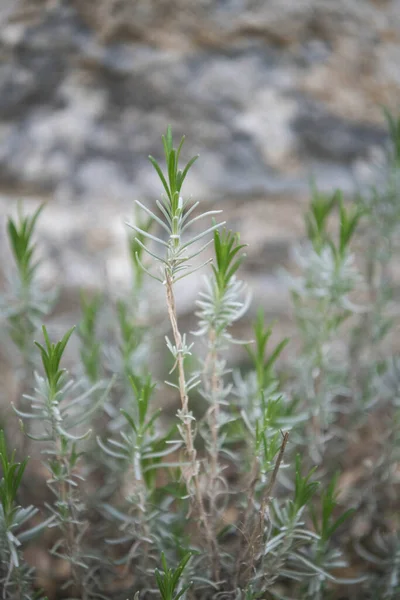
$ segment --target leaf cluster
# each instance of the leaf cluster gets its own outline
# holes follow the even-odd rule
[[[214,247],[216,263],[212,268],[220,297],[222,297],[226,291],[230,281],[237,271],[245,258],[245,254],[237,255],[247,245],[239,243],[239,234],[235,234],[231,231],[224,228],[221,231],[217,230],[214,231]]]
[[[167,172],[167,176],[165,177],[159,164],[152,156],[148,156],[150,161],[154,167],[162,183],[171,207],[171,214],[176,215],[180,209],[179,204],[179,199],[183,183],[190,169],[199,156],[192,157],[183,169],[179,169],[179,160],[181,151],[185,140],[183,135],[177,149],[174,148],[173,142],[172,129],[168,126],[166,134],[162,136]]]
[[[273,369],[277,360],[289,341],[287,338],[278,343],[271,353],[267,357],[267,346],[272,334],[273,326],[265,327],[265,323],[263,310],[260,308],[258,311],[256,320],[254,324],[255,350],[250,345],[246,346],[247,351],[255,366],[257,377],[258,386],[261,393],[274,379],[274,373]]]
[[[60,362],[67,344],[75,328],[74,327],[64,334],[63,339],[56,343],[52,343],[49,338],[45,325],[42,329],[45,342],[45,346],[35,341],[35,345],[39,348],[43,365],[49,385],[52,396],[56,395],[60,388],[60,381],[65,371],[60,368]]]
[[[349,249],[349,245],[352,239],[359,222],[365,211],[358,206],[346,208],[342,193],[337,190],[331,195],[325,195],[318,191],[314,186],[309,210],[306,214],[305,219],[306,229],[308,238],[311,242],[315,251],[320,254],[325,246],[330,247],[338,263],[343,260]],[[339,238],[336,243],[328,230],[329,218],[336,207],[339,211]]]
[[[180,583],[184,570],[191,557],[191,553],[187,553],[182,559],[175,569],[168,567],[164,554],[161,555],[161,563],[164,570],[155,569],[155,576],[157,585],[161,595],[162,600],[179,600],[190,587],[191,583],[184,585],[178,592],[177,588]]]
[[[23,216],[20,204],[17,221],[10,217],[7,223],[7,231],[11,247],[20,277],[22,285],[26,288],[31,284],[38,266],[40,262],[34,261],[35,245],[33,241],[33,236],[36,223],[44,206],[42,205],[30,216]]]

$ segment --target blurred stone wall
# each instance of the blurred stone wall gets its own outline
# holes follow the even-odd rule
[[[128,278],[124,219],[130,215],[134,198],[149,202],[160,195],[160,187],[146,155],[160,156],[160,137],[169,122],[177,135],[186,134],[186,156],[201,154],[191,173],[186,190],[200,200],[223,208],[230,227],[241,229],[242,240],[250,244],[244,276],[271,315],[288,312],[286,288],[276,274],[278,266],[289,264],[290,247],[303,236],[302,214],[308,198],[311,175],[322,189],[342,188],[348,196],[366,180],[375,155],[385,143],[385,129],[380,104],[398,109],[400,84],[400,0],[368,0],[2,0],[0,10],[0,179],[1,250],[4,254],[4,215],[15,209],[17,199],[24,198],[28,210],[44,200],[49,204],[40,221],[41,247],[48,264],[42,276],[47,284],[64,283],[64,308],[73,307],[77,287],[124,286]],[[200,283],[198,276],[179,295],[181,310],[189,310]]]

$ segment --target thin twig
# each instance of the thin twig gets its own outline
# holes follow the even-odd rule
[[[190,483],[193,479],[195,497],[200,519],[203,525],[210,552],[210,559],[213,564],[218,554],[218,549],[214,535],[205,508],[199,480],[197,454],[194,444],[193,432],[189,410],[189,402],[186,390],[186,383],[184,367],[184,358],[182,352],[182,337],[179,330],[177,319],[176,307],[173,289],[173,279],[167,270],[165,275],[168,312],[174,337],[176,348],[179,383],[179,387],[182,409],[182,419],[185,435],[184,439],[187,453],[191,466],[189,473],[185,475],[188,491],[190,492]]]
[[[211,446],[209,451],[210,459],[210,475],[208,483],[208,496],[210,504],[210,519],[213,538],[216,548],[215,556],[213,560],[213,565],[214,579],[218,582],[220,575],[220,564],[217,539],[218,513],[216,504],[216,500],[218,493],[219,467],[219,423],[220,413],[219,394],[221,387],[221,382],[217,370],[218,357],[216,346],[216,334],[213,328],[209,334],[210,349],[206,357],[204,364],[204,369],[205,387],[209,387],[212,400],[212,404],[207,413],[208,420],[211,436]],[[209,373],[209,365],[211,365],[211,373]]]
[[[285,432],[282,436],[282,440],[280,449],[275,464],[273,472],[268,485],[263,495],[261,507],[261,515],[262,521],[260,524],[263,530],[265,519],[265,513],[271,501],[271,496],[282,461],[285,450],[289,437],[289,432]]]
[[[263,494],[259,514],[259,518],[254,525],[252,533],[248,537],[248,541],[243,552],[243,544],[241,544],[241,548],[236,567],[236,577],[235,586],[239,580],[246,582],[249,574],[254,568],[259,556],[262,543],[265,526],[265,517],[271,500],[271,496],[283,458],[289,436],[289,432],[285,432],[282,436],[282,442],[274,467],[273,471],[268,484]],[[248,526],[250,509],[248,504],[245,517],[245,526],[243,530],[243,535],[246,535],[246,530]],[[251,488],[254,499],[255,488],[259,479],[258,475],[252,479]],[[241,567],[245,562],[248,556],[248,564],[244,572],[241,574]]]

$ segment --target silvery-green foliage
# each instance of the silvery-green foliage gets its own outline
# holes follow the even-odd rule
[[[131,387],[130,378],[136,376],[140,377],[144,375],[147,369],[147,363],[149,350],[148,345],[148,327],[146,323],[138,321],[135,311],[125,300],[119,299],[116,303],[116,320],[117,329],[114,343],[107,348],[105,359],[107,370],[117,378],[118,397],[114,397],[111,402],[107,403],[106,408],[109,417],[116,422],[109,425],[110,429],[118,428],[122,422],[120,415],[120,408],[126,409],[130,402]]]
[[[183,170],[179,170],[179,159],[185,137],[182,138],[178,148],[174,148],[171,128],[168,128],[166,135],[162,137],[163,140],[167,171],[167,176],[164,175],[158,163],[153,157],[149,157],[162,183],[166,195],[156,202],[160,217],[137,200],[136,203],[150,218],[154,225],[160,227],[167,235],[167,240],[149,233],[147,229],[142,228],[134,224],[130,224],[137,234],[136,241],[140,248],[157,262],[159,268],[156,274],[150,272],[143,264],[140,253],[136,251],[136,260],[143,270],[162,283],[166,284],[166,276],[170,277],[173,283],[193,272],[201,267],[195,267],[189,262],[197,256],[210,244],[212,240],[208,241],[199,249],[192,249],[195,243],[202,240],[222,224],[214,224],[198,234],[184,238],[186,233],[197,221],[220,213],[221,211],[209,211],[193,217],[194,213],[200,202],[193,202],[189,199],[184,199],[181,194],[181,188],[189,170],[198,156],[193,157],[186,165]],[[150,250],[149,245],[153,241],[157,246],[154,252]]]
[[[398,467],[400,460],[400,365],[398,356],[390,356],[376,365],[372,363],[371,367],[372,375],[369,382],[369,395],[374,399],[367,404],[370,411],[379,421],[381,425],[381,431],[377,441],[378,445],[370,465],[370,475],[359,489],[355,490],[352,497],[354,501],[365,506],[370,515],[374,515],[382,503],[394,501],[398,494],[397,490],[400,483],[400,477]]]
[[[90,437],[87,443],[87,462],[91,464],[88,469],[89,473],[101,469],[104,484],[96,490],[96,496],[99,501],[104,501],[123,485],[124,470],[117,467],[104,452],[99,452],[95,437],[113,435],[127,424],[120,410],[131,411],[133,407],[131,379],[145,377],[148,370],[149,357],[151,353],[151,342],[149,332],[149,304],[146,298],[143,277],[143,271],[138,262],[136,252],[141,259],[142,249],[136,243],[133,235],[128,238],[128,247],[132,273],[131,288],[128,297],[111,298],[109,294],[94,294],[92,298],[82,297],[81,303],[82,311],[82,318],[78,326],[78,331],[81,341],[80,352],[89,386],[100,377],[111,379],[113,383],[111,390],[103,405],[104,411],[93,420],[91,424],[95,435]],[[148,219],[144,221],[138,221],[143,229],[148,231],[152,224]]]
[[[82,317],[77,329],[78,334],[81,342],[80,349],[80,354],[81,362],[84,368],[84,374],[92,385],[102,377],[101,342],[98,336],[98,322],[102,304],[104,300],[100,294],[94,294],[91,299],[85,294],[81,292],[81,301]]]
[[[128,297],[119,297],[114,301],[108,303],[113,306],[104,317],[107,323],[102,359],[103,368],[109,377],[113,376],[116,380],[114,387],[114,392],[105,406],[108,420],[107,427],[108,432],[117,431],[124,423],[120,409],[127,410],[131,409],[131,398],[132,390],[130,381],[132,377],[142,377],[146,375],[151,354],[150,323],[150,305],[147,299],[144,278],[144,272],[141,266],[144,262],[143,249],[138,242],[145,239],[142,234],[136,232],[128,236],[128,248],[132,275],[130,292]],[[137,206],[135,204],[135,222],[144,233],[149,233],[153,225],[152,220],[147,217],[143,219]]]
[[[14,407],[15,411],[21,418],[40,422],[41,433],[37,435],[28,434],[32,439],[43,442],[56,442],[59,438],[63,438],[67,444],[83,439],[90,434],[90,429],[81,434],[76,433],[77,429],[96,411],[104,400],[102,396],[95,404],[91,403],[91,395],[96,391],[104,388],[104,382],[99,381],[90,389],[81,390],[81,383],[68,378],[66,370],[60,368],[60,362],[69,339],[75,328],[68,331],[61,340],[55,344],[51,342],[45,327],[43,326],[43,335],[45,339],[45,346],[35,342],[41,353],[44,372],[44,376],[35,372],[35,380],[36,384],[34,397],[26,394],[25,398],[31,402],[31,412],[22,412]]]
[[[99,357],[99,367],[105,372],[106,376],[116,375],[119,387],[125,387],[125,391],[129,391],[129,377],[133,374],[144,373],[148,356],[147,323],[143,314],[139,317],[135,305],[131,305],[126,299],[118,298],[113,305],[104,312],[98,314],[105,320],[105,325],[102,329],[102,351]]]
[[[302,477],[300,459],[298,455],[296,461],[295,486],[293,498],[284,501],[273,499],[264,525],[263,542],[260,547],[258,560],[255,565],[254,573],[249,574],[249,583],[254,591],[258,591],[264,594],[271,589],[280,576],[287,577],[296,581],[304,581],[306,568],[318,570],[318,566],[307,560],[307,548],[314,540],[318,539],[318,535],[306,527],[304,515],[319,484],[311,479],[315,469],[311,470],[306,476]]]
[[[108,437],[104,442],[99,436],[98,444],[106,455],[122,466],[126,488],[124,505],[117,508],[109,503],[103,504],[103,511],[116,523],[121,534],[106,541],[110,544],[130,544],[129,551],[117,562],[128,565],[133,561],[145,571],[149,566],[149,561],[154,563],[154,551],[163,541],[157,539],[158,527],[161,511],[154,501],[157,470],[175,467],[182,467],[182,463],[172,461],[167,459],[181,447],[181,442],[172,440],[172,430],[165,435],[160,430],[158,422],[161,410],[150,413],[150,400],[155,387],[149,376],[142,379],[131,376],[132,404],[130,412],[120,409],[126,425],[120,430],[120,438]]]
[[[342,551],[334,542],[334,535],[338,528],[354,513],[354,509],[348,509],[337,517],[338,500],[337,486],[338,473],[331,480],[325,491],[321,492],[320,506],[318,510],[311,510],[312,519],[314,530],[318,537],[312,541],[306,556],[302,554],[299,561],[303,561],[303,566],[307,566],[307,561],[313,565],[309,568],[310,576],[304,594],[304,598],[316,600],[323,600],[329,588],[330,582],[343,583],[358,583],[364,579],[363,577],[352,580],[346,580],[332,576],[331,571],[342,569],[349,565]]]
[[[85,514],[85,507],[79,488],[79,481],[83,479],[79,472],[82,453],[79,444],[90,435],[90,429],[81,429],[104,400],[104,394],[91,403],[91,396],[100,389],[104,389],[104,383],[100,381],[90,388],[81,390],[79,384],[68,378],[68,373],[60,366],[65,349],[74,329],[69,330],[58,343],[51,342],[46,328],[43,326],[44,345],[35,342],[41,356],[44,375],[35,373],[36,388],[35,395],[26,397],[31,403],[31,412],[23,412],[14,406],[15,413],[22,419],[40,423],[39,432],[27,433],[30,439],[46,443],[43,455],[47,457],[46,464],[50,474],[47,484],[55,498],[54,504],[47,506],[53,518],[50,526],[59,528],[61,536],[51,550],[52,554],[67,561],[71,567],[71,578],[66,585],[74,585],[79,588],[80,572],[89,569],[88,558],[83,548],[83,539],[89,526]],[[90,594],[88,590],[81,590],[85,598],[89,598]]]
[[[312,245],[307,244],[297,248],[294,257],[302,272],[302,276],[293,281],[293,290],[301,297],[306,297],[311,301],[322,302],[326,305],[335,305],[337,310],[354,310],[354,305],[350,302],[349,295],[362,280],[355,264],[355,256],[347,253],[339,260],[333,248],[329,245],[322,248],[318,253]]]
[[[136,257],[139,264],[149,275],[163,284],[166,290],[167,308],[173,335],[173,341],[166,337],[167,346],[175,361],[171,373],[176,370],[178,374],[178,383],[167,382],[179,392],[181,407],[177,410],[178,430],[184,443],[189,464],[182,469],[190,497],[197,507],[214,565],[218,559],[217,545],[211,522],[205,510],[199,479],[200,466],[194,441],[196,436],[195,418],[189,405],[189,394],[201,381],[196,373],[188,378],[185,372],[185,366],[191,354],[192,345],[186,341],[186,334],[182,335],[179,329],[177,318],[174,293],[174,283],[210,262],[210,260],[196,267],[190,262],[202,253],[212,240],[207,241],[199,248],[195,245],[223,225],[214,223],[199,233],[191,236],[186,234],[197,222],[219,213],[221,211],[209,211],[193,216],[199,203],[182,197],[182,186],[187,174],[197,157],[193,157],[181,171],[179,167],[179,159],[184,141],[183,137],[177,149],[174,148],[171,128],[169,127],[163,139],[166,168],[165,175],[155,158],[149,157],[160,179],[166,195],[155,202],[158,209],[158,215],[138,201],[137,204],[167,236],[166,240],[152,234],[136,225],[131,225],[138,235],[136,242],[144,253],[148,254],[158,266],[158,272],[154,274],[144,266],[137,252]],[[149,248],[151,241],[157,245],[154,251]]]
[[[181,423],[178,428],[188,447],[188,451],[192,458],[191,474],[187,480],[197,476],[198,466],[192,440],[195,435],[192,426],[194,419],[188,405],[188,393],[200,383],[197,373],[186,379],[184,371],[185,359],[191,356],[192,345],[186,342],[186,335],[181,336],[176,321],[175,302],[173,294],[173,284],[210,262],[209,260],[197,267],[190,262],[202,253],[212,240],[208,241],[199,248],[193,248],[196,243],[201,241],[223,224],[214,224],[198,234],[186,237],[185,232],[201,219],[219,214],[221,211],[207,211],[196,216],[192,216],[200,203],[182,198],[182,186],[189,170],[198,157],[193,157],[181,171],[179,167],[179,160],[184,140],[183,136],[177,149],[174,148],[171,128],[169,127],[165,136],[162,137],[166,164],[166,176],[154,157],[149,157],[160,179],[166,195],[156,202],[160,217],[137,200],[137,205],[149,216],[154,225],[160,227],[167,235],[167,241],[134,224],[130,226],[137,232],[136,242],[143,252],[155,260],[159,268],[156,274],[150,272],[143,264],[139,252],[136,253],[137,262],[149,275],[166,286],[168,309],[174,336],[174,342],[166,338],[167,346],[176,362],[171,372],[178,366],[179,383],[168,382],[171,386],[176,388],[181,396],[182,408],[176,413]],[[157,245],[154,252],[148,247],[152,241]]]
[[[253,369],[244,376],[238,372],[234,372],[234,384],[235,404],[239,410],[243,429],[242,435],[246,442],[250,461],[256,457],[258,461],[261,474],[261,480],[265,486],[267,474],[272,470],[275,456],[280,446],[281,430],[290,431],[293,425],[304,420],[304,415],[292,412],[295,406],[283,390],[276,373],[276,362],[289,341],[285,338],[270,350],[269,346],[272,333],[272,327],[265,324],[263,311],[259,310],[254,326],[255,349],[251,344],[247,345],[247,350],[252,361]]]
[[[16,269],[8,273],[8,288],[6,294],[1,303],[2,314],[7,320],[9,335],[20,352],[23,359],[23,378],[29,377],[35,364],[33,349],[33,336],[40,326],[43,319],[50,311],[55,299],[55,295],[49,292],[44,293],[39,284],[37,275],[41,265],[41,261],[38,257],[35,241],[35,228],[43,207],[43,204],[30,216],[22,214],[22,205],[18,205],[18,216],[14,219],[10,217],[7,223],[7,232],[9,243],[15,263]]]
[[[281,467],[282,452],[286,444],[288,433],[283,438],[282,428],[289,430],[304,419],[304,415],[293,414],[294,406],[283,393],[279,393],[279,383],[273,367],[288,340],[283,341],[268,353],[267,346],[272,332],[271,328],[266,328],[263,315],[260,310],[254,329],[256,343],[255,350],[248,348],[255,367],[252,379],[239,379],[236,393],[242,405],[241,414],[250,461],[253,493],[245,499],[253,504],[253,516],[246,510],[243,525],[248,546],[241,554],[238,583],[253,594],[273,593],[273,587],[279,577],[286,577],[301,582],[320,577],[322,572],[327,580],[335,580],[334,576],[329,573],[330,567],[326,563],[324,571],[317,558],[310,555],[313,544],[322,543],[322,536],[306,526],[306,517],[312,498],[318,487],[318,482],[311,480],[315,468],[303,478],[299,458],[297,456],[294,487],[294,498],[290,500],[271,499],[272,488],[277,475],[277,465]]]
[[[145,234],[150,233],[151,229],[154,225],[153,219],[147,215],[144,219],[141,209],[135,203],[134,215],[134,219],[136,226],[144,232],[142,235],[138,232],[132,233],[128,238],[128,246],[132,271],[132,301],[135,305],[137,309],[141,309],[140,297],[143,290],[144,283],[143,279],[145,274],[141,265],[144,260]],[[142,245],[138,244],[137,240],[140,240]]]
[[[363,213],[361,209],[352,207],[346,208],[341,195],[337,192],[331,196],[325,196],[314,190],[309,212],[306,215],[306,225],[309,243],[296,252],[295,258],[301,270],[300,275],[292,280],[292,294],[294,313],[302,344],[301,353],[296,365],[300,386],[297,392],[304,400],[305,407],[311,419],[311,425],[308,429],[308,435],[311,439],[310,451],[314,460],[321,461],[326,443],[333,431],[331,427],[335,422],[337,411],[342,409],[335,401],[339,396],[346,397],[350,395],[348,384],[348,349],[343,338],[343,325],[350,317],[363,309],[355,305],[351,295],[362,285],[362,278],[356,266],[351,249],[351,243]],[[337,208],[339,215],[338,231],[335,237],[330,233],[329,222]]]
[[[249,296],[237,273],[243,258],[240,237],[212,221],[198,234],[196,228],[219,211],[196,212],[200,204],[184,198],[181,188],[195,157],[181,170],[178,163],[184,140],[175,150],[170,127],[163,138],[166,170],[150,157],[165,192],[152,210],[138,201],[129,249],[132,265],[132,288],[128,298],[118,298],[106,314],[103,310],[110,298],[82,298],[82,318],[78,327],[82,378],[74,383],[60,364],[72,330],[54,345],[43,328],[44,343],[38,345],[44,369],[35,375],[35,393],[28,395],[31,411],[16,407],[17,415],[33,424],[28,436],[45,444],[44,454],[50,473],[48,484],[54,495],[51,524],[59,528],[59,540],[52,549],[53,555],[69,562],[74,594],[85,600],[108,597],[101,587],[103,569],[134,579],[125,597],[160,595],[165,600],[230,597],[245,600],[292,597],[298,600],[325,600],[332,584],[340,582],[333,569],[346,567],[346,559],[339,546],[338,529],[349,515],[348,505],[340,512],[331,465],[324,461],[318,472],[310,466],[310,455],[320,461],[330,443],[341,405],[337,398],[349,398],[351,387],[347,362],[349,350],[341,341],[343,325],[359,311],[352,294],[363,283],[351,251],[362,210],[345,205],[339,193],[327,197],[314,192],[306,223],[309,245],[301,247],[297,255],[300,276],[292,282],[295,315],[302,343],[297,372],[286,383],[276,367],[288,340],[271,347],[272,330],[260,310],[254,326],[254,342],[247,345],[252,367],[248,373],[231,372],[225,351],[236,341],[232,328],[248,307]],[[168,429],[158,410],[152,408],[154,384],[149,372],[153,367],[149,345],[144,272],[164,285],[173,336],[165,339],[179,380],[169,382],[182,399],[173,427]],[[198,268],[197,258],[213,240],[215,257],[197,304],[198,326],[196,344],[179,331],[173,284]],[[374,386],[396,408],[397,372],[384,362],[374,364]],[[390,547],[379,553],[382,589],[396,590],[396,554]],[[194,389],[208,404],[201,419],[193,409]],[[81,493],[95,483],[91,501],[97,521],[90,523],[87,499]],[[96,449],[87,445],[88,429],[95,429]],[[0,537],[0,552],[9,552],[7,536]],[[329,222],[339,216],[338,233],[332,234]],[[294,459],[299,446],[312,451]],[[101,379],[111,380],[117,377],[111,391]],[[236,514],[234,524],[225,521],[230,512]],[[228,483],[228,469],[233,472],[234,484]]]
[[[398,312],[395,303],[395,292],[394,269],[400,249],[399,243],[400,225],[400,163],[399,158],[400,118],[394,116],[385,109],[385,114],[389,129],[390,141],[384,162],[377,166],[375,175],[376,185],[358,196],[356,200],[364,214],[363,223],[363,236],[360,251],[363,257],[363,270],[367,291],[368,311],[363,314],[353,330],[351,352],[354,392],[361,410],[375,399],[371,373],[375,371],[383,357],[381,344],[391,342],[391,335]]]
[[[395,487],[398,483],[397,466],[400,454],[399,424],[400,420],[399,395],[399,369],[396,344],[396,338],[393,334],[398,313],[395,300],[395,267],[399,255],[400,211],[399,207],[400,181],[399,143],[400,137],[400,119],[385,111],[390,137],[389,144],[384,163],[377,168],[375,187],[359,196],[357,201],[364,213],[363,222],[363,235],[361,248],[367,293],[368,309],[360,318],[353,330],[350,350],[353,394],[359,422],[365,420],[366,409],[384,424],[379,439],[379,451],[372,461],[371,473],[362,490],[358,490],[358,500],[367,504],[372,515],[382,498],[391,498],[396,494]],[[385,413],[379,414],[384,407]]]
[[[0,481],[0,570],[1,598],[5,600],[13,600],[17,598],[23,600],[31,600],[36,596],[33,591],[33,571],[23,561],[21,551],[23,544],[30,540],[37,535],[52,522],[52,518],[26,530],[26,526],[39,511],[31,505],[24,508],[19,505],[17,499],[18,492],[27,463],[27,458],[21,462],[15,462],[15,450],[10,456],[7,450],[4,432],[0,430],[0,463],[2,471],[2,477]]]
[[[208,494],[214,526],[227,501],[227,486],[220,461],[220,454],[224,453],[225,457],[234,458],[229,448],[229,424],[235,420],[229,408],[229,400],[232,390],[232,383],[226,380],[230,373],[223,355],[230,343],[239,343],[231,336],[230,329],[235,322],[242,317],[248,307],[249,297],[245,284],[236,277],[237,271],[245,256],[241,252],[245,245],[239,244],[239,236],[223,229],[214,231],[215,265],[212,266],[212,274],[204,277],[204,291],[200,291],[200,297],[197,303],[198,310],[196,314],[199,320],[199,327],[195,334],[202,340],[206,350],[206,357],[202,360],[200,392],[209,406],[200,429],[207,447],[209,459],[206,468],[210,483],[208,487]]]
[[[317,600],[323,600],[326,596],[328,588],[332,583],[355,583],[361,580],[341,580],[334,573],[335,569],[347,566],[347,562],[340,550],[332,542],[333,534],[351,514],[351,510],[345,512],[336,518],[333,513],[336,507],[336,496],[335,492],[336,478],[332,479],[326,491],[322,493],[320,515],[311,509],[313,529],[307,527],[307,514],[312,506],[312,501],[318,489],[319,482],[313,481],[314,469],[302,477],[300,457],[296,456],[295,486],[293,499],[283,500],[273,499],[271,506],[271,520],[266,532],[266,541],[263,552],[262,571],[252,581],[251,585],[254,592],[256,581],[266,592],[278,578],[283,576],[298,582],[301,598]],[[276,597],[272,588],[272,597]]]
[[[400,130],[400,116],[395,117],[385,109],[385,115],[389,131],[389,144],[384,162],[378,166],[376,176],[376,184],[371,191],[359,196],[358,200],[369,219],[373,220],[375,227],[368,232],[370,241],[374,240],[375,248],[371,245],[368,247],[370,252],[374,253],[376,259],[381,263],[388,262],[398,247],[398,236],[400,221],[400,209],[398,201],[400,186],[400,154],[399,150]]]
[[[77,328],[80,341],[80,355],[83,368],[78,371],[82,387],[88,390],[101,379],[110,381],[110,392],[104,397],[102,388],[92,390],[91,404],[95,404],[103,396],[102,410],[91,415],[90,424],[93,434],[81,442],[81,449],[85,454],[81,475],[89,480],[101,480],[101,484],[94,487],[88,501],[88,509],[96,514],[104,516],[104,504],[112,502],[122,489],[126,489],[130,475],[121,460],[117,461],[108,454],[99,450],[96,438],[106,439],[118,436],[121,431],[125,431],[127,422],[121,411],[125,411],[137,419],[137,399],[131,397],[135,394],[130,380],[140,380],[146,377],[151,351],[151,341],[149,333],[149,304],[147,300],[143,271],[137,260],[136,251],[141,258],[142,250],[136,243],[133,235],[128,238],[128,248],[131,267],[131,287],[128,294],[115,296],[113,291],[106,289],[103,293],[81,294],[81,310],[82,316]],[[107,518],[96,533],[102,541],[106,537],[115,537],[115,524]],[[136,220],[144,230],[148,231],[152,224],[147,220]],[[119,518],[118,525],[122,524]]]
[[[398,530],[391,532],[383,533],[379,531],[375,532],[373,539],[372,549],[367,549],[364,545],[358,544],[357,549],[360,556],[365,559],[372,569],[365,588],[365,598],[377,600],[395,600],[399,597],[400,591],[400,535]]]
[[[249,296],[244,283],[236,278],[236,273],[246,255],[240,253],[245,246],[239,243],[239,235],[223,229],[222,231],[214,230],[214,247],[216,264],[212,266],[212,274],[204,277],[205,290],[199,293],[199,298],[196,302],[199,309],[196,314],[199,320],[199,329],[195,332],[199,336],[215,336],[214,346],[218,349],[226,342],[233,342],[232,337],[229,332],[230,327],[245,314],[249,304]]]
[[[179,600],[192,585],[189,583],[185,585],[178,590],[178,586],[181,582],[181,579],[187,565],[191,557],[191,553],[187,553],[182,559],[176,568],[177,569],[168,568],[164,553],[161,557],[161,561],[163,570],[155,569],[155,575],[157,584],[162,600]]]

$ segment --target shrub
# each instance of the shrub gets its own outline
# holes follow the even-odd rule
[[[398,359],[390,353],[389,334],[394,329],[392,263],[397,252],[399,180],[400,121],[388,114],[392,143],[378,186],[349,205],[338,191],[327,196],[314,189],[305,221],[307,241],[296,250],[299,275],[290,279],[299,351],[293,361],[280,360],[288,339],[271,348],[271,329],[260,310],[254,325],[253,342],[233,338],[232,327],[245,313],[250,303],[249,291],[239,277],[245,246],[218,218],[220,211],[199,212],[199,203],[183,198],[182,187],[196,156],[181,169],[179,164],[184,138],[175,149],[170,128],[163,138],[166,169],[150,156],[164,193],[151,209],[138,201],[129,241],[132,272],[132,293],[110,307],[102,295],[82,295],[82,321],[56,342],[42,323],[55,301],[55,294],[43,294],[38,283],[34,235],[41,208],[30,217],[21,212],[7,223],[8,239],[17,266],[3,309],[5,327],[20,356],[21,397],[13,408],[32,447],[39,444],[46,470],[49,500],[41,509],[42,519],[38,521],[38,509],[19,507],[19,490],[28,458],[8,454],[4,433],[0,437],[0,457],[3,475],[0,485],[0,539],[2,595],[7,600],[40,596],[32,569],[25,565],[21,549],[28,540],[46,530],[46,540],[33,542],[47,546],[51,556],[68,567],[61,587],[71,599],[143,598],[155,594],[166,600],[186,598],[287,598],[320,600],[335,597],[336,586],[351,586],[350,598],[395,599],[400,592],[400,536],[396,521],[400,422]],[[146,293],[147,275],[165,290],[165,303],[171,332],[165,341],[172,363],[168,382],[156,383]],[[210,264],[209,245],[215,253],[197,303],[195,342],[180,328],[175,299],[177,281]],[[381,435],[367,454],[369,466],[352,485],[344,483],[337,466],[351,474],[353,447],[379,423]],[[252,366],[246,370],[231,370],[228,364],[230,344],[244,344]],[[162,415],[162,397],[168,387],[180,402],[173,419]],[[65,355],[72,335],[79,337],[79,361],[67,372]],[[354,533],[359,522],[364,522],[364,536]]]

